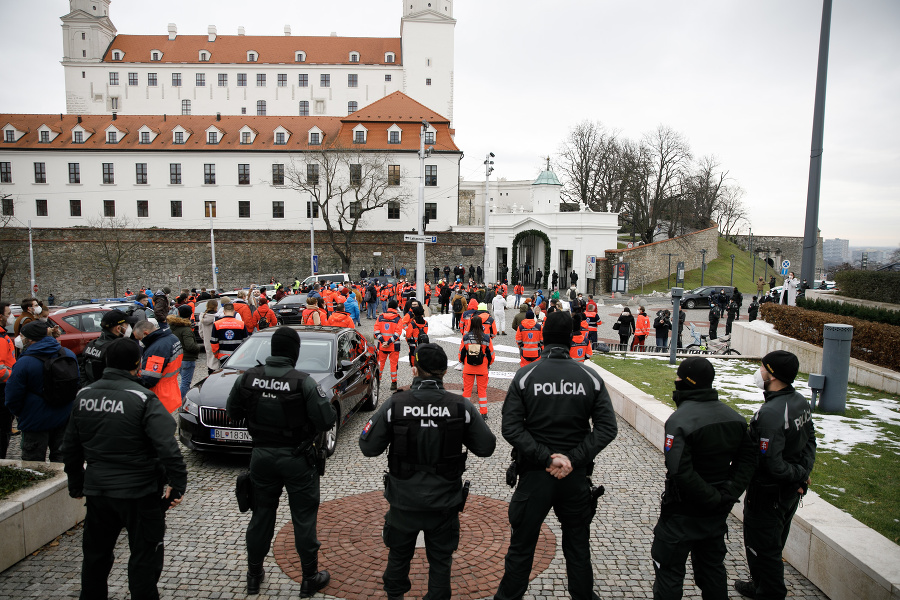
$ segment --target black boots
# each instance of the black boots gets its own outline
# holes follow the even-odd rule
[[[260,590],[260,585],[264,577],[264,572],[262,563],[254,564],[248,562],[247,583],[247,595],[253,595],[258,594]]]
[[[315,561],[311,563],[302,565],[302,573],[303,577],[301,585],[300,594],[300,598],[310,598],[320,590],[328,586],[331,577],[327,571],[318,571],[318,563]]]
[[[392,381],[390,388],[391,391],[393,391],[397,390],[397,383],[396,381]]]

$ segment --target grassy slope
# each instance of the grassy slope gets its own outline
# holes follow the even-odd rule
[[[743,306],[749,305],[751,296],[756,294],[756,286],[753,277],[753,267],[752,254],[720,237],[718,241],[718,249],[719,257],[707,264],[707,269],[704,278],[704,285],[727,286],[731,279],[731,254],[735,254],[734,269],[734,284],[745,295]],[[701,286],[700,268],[685,272],[684,288],[688,290]],[[666,278],[644,285],[644,292],[649,293],[653,291],[668,291]],[[764,261],[756,259],[756,273],[757,277],[764,275]],[[673,256],[673,274],[669,284],[674,286],[674,274],[677,258]],[[772,275],[772,269],[768,268],[768,276]]]
[[[812,477],[812,488],[831,504],[843,510],[896,543],[900,543],[900,455],[888,442],[880,441],[874,444],[857,444],[849,454],[842,454],[819,447]],[[663,360],[624,360],[602,355],[594,356],[594,362],[671,407],[675,408],[672,399],[674,369]],[[847,392],[853,396],[900,399],[884,392],[850,384]],[[720,389],[720,398],[749,419],[751,412],[736,405],[747,402],[735,401]],[[881,421],[880,425],[895,440],[900,438],[900,426]],[[846,413],[846,417],[865,420],[869,413],[851,407]],[[805,379],[807,375],[801,374],[800,379]]]

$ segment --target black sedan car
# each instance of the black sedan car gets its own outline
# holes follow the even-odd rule
[[[278,302],[274,304],[270,304],[270,309],[274,311],[279,323],[283,325],[300,325],[303,311],[306,306],[307,294],[287,295]]]
[[[359,410],[370,411],[376,409],[379,399],[380,376],[374,351],[356,329],[329,327],[295,327],[301,338],[300,354],[296,365],[296,369],[310,374],[328,395],[337,413],[337,418],[333,429],[322,435],[318,443],[326,449],[329,455],[334,452],[339,429]],[[246,370],[261,363],[271,354],[271,339],[276,327],[252,334],[222,366],[190,390],[177,414],[179,438],[184,445],[193,450],[229,453],[250,453],[252,440],[245,420],[235,421],[228,417],[225,410],[227,398],[238,376]]]
[[[702,286],[685,292],[681,299],[681,308],[691,309],[699,307],[710,307],[710,296],[713,294],[718,294],[723,288],[728,299],[733,295],[733,287],[729,286]]]

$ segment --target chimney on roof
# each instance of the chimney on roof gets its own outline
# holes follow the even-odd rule
[[[287,36],[291,36],[291,29],[290,25],[285,25],[284,28],[284,35]]]
[[[243,26],[239,26],[238,29],[238,35],[240,36],[244,36],[245,34],[245,29]]]
[[[175,23],[169,23],[168,26],[168,38],[171,42],[171,40],[175,40],[177,36],[177,28]]]
[[[113,121],[117,120],[117,114],[118,113],[114,112],[112,114],[112,119]]]
[[[221,119],[221,113],[217,112],[216,115],[216,121],[220,121]]]
[[[330,35],[332,36],[330,37],[337,37],[337,32],[333,31],[332,31]]]
[[[210,25],[208,28],[208,41],[213,43],[216,39],[217,35],[217,30],[215,25]]]
[[[79,116],[77,116],[77,123],[82,123],[82,118],[79,114]]]

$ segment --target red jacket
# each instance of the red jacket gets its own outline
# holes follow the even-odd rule
[[[264,319],[270,328],[277,325],[277,318],[273,311],[269,308],[268,304],[261,304],[253,316],[255,324],[255,329],[259,331],[259,322]]]
[[[11,374],[13,366],[16,362],[15,353],[15,346],[12,337],[5,331],[0,331],[0,384],[5,384]]]
[[[234,300],[233,304],[236,314],[240,315],[244,326],[247,332],[252,332],[254,329],[256,324],[254,320],[251,308],[244,300]]]
[[[400,348],[400,339],[402,331],[401,321],[401,317],[397,310],[390,308],[379,316],[374,327],[374,336],[379,351],[386,352],[399,352]]]
[[[210,336],[210,346],[217,359],[224,360],[232,354],[248,335],[245,324],[234,317],[230,316],[225,316],[215,320]]]
[[[539,358],[542,347],[542,334],[541,325],[534,319],[523,319],[520,324],[515,337],[517,344],[521,350],[521,357],[529,362],[533,361]]]
[[[469,345],[473,346],[478,344],[475,334],[470,332],[463,337],[460,347],[459,359],[463,366],[463,374],[488,375],[489,367],[494,361],[493,346],[489,336],[483,334],[481,344],[481,351],[484,355],[481,364],[478,365],[470,364],[469,353]]]
[[[355,324],[349,314],[345,312],[335,311],[327,321],[327,326],[340,327],[344,327],[355,328]]]
[[[573,334],[570,349],[570,354],[571,358],[580,362],[583,362],[592,355],[592,350],[591,345],[586,336],[582,333]]]

